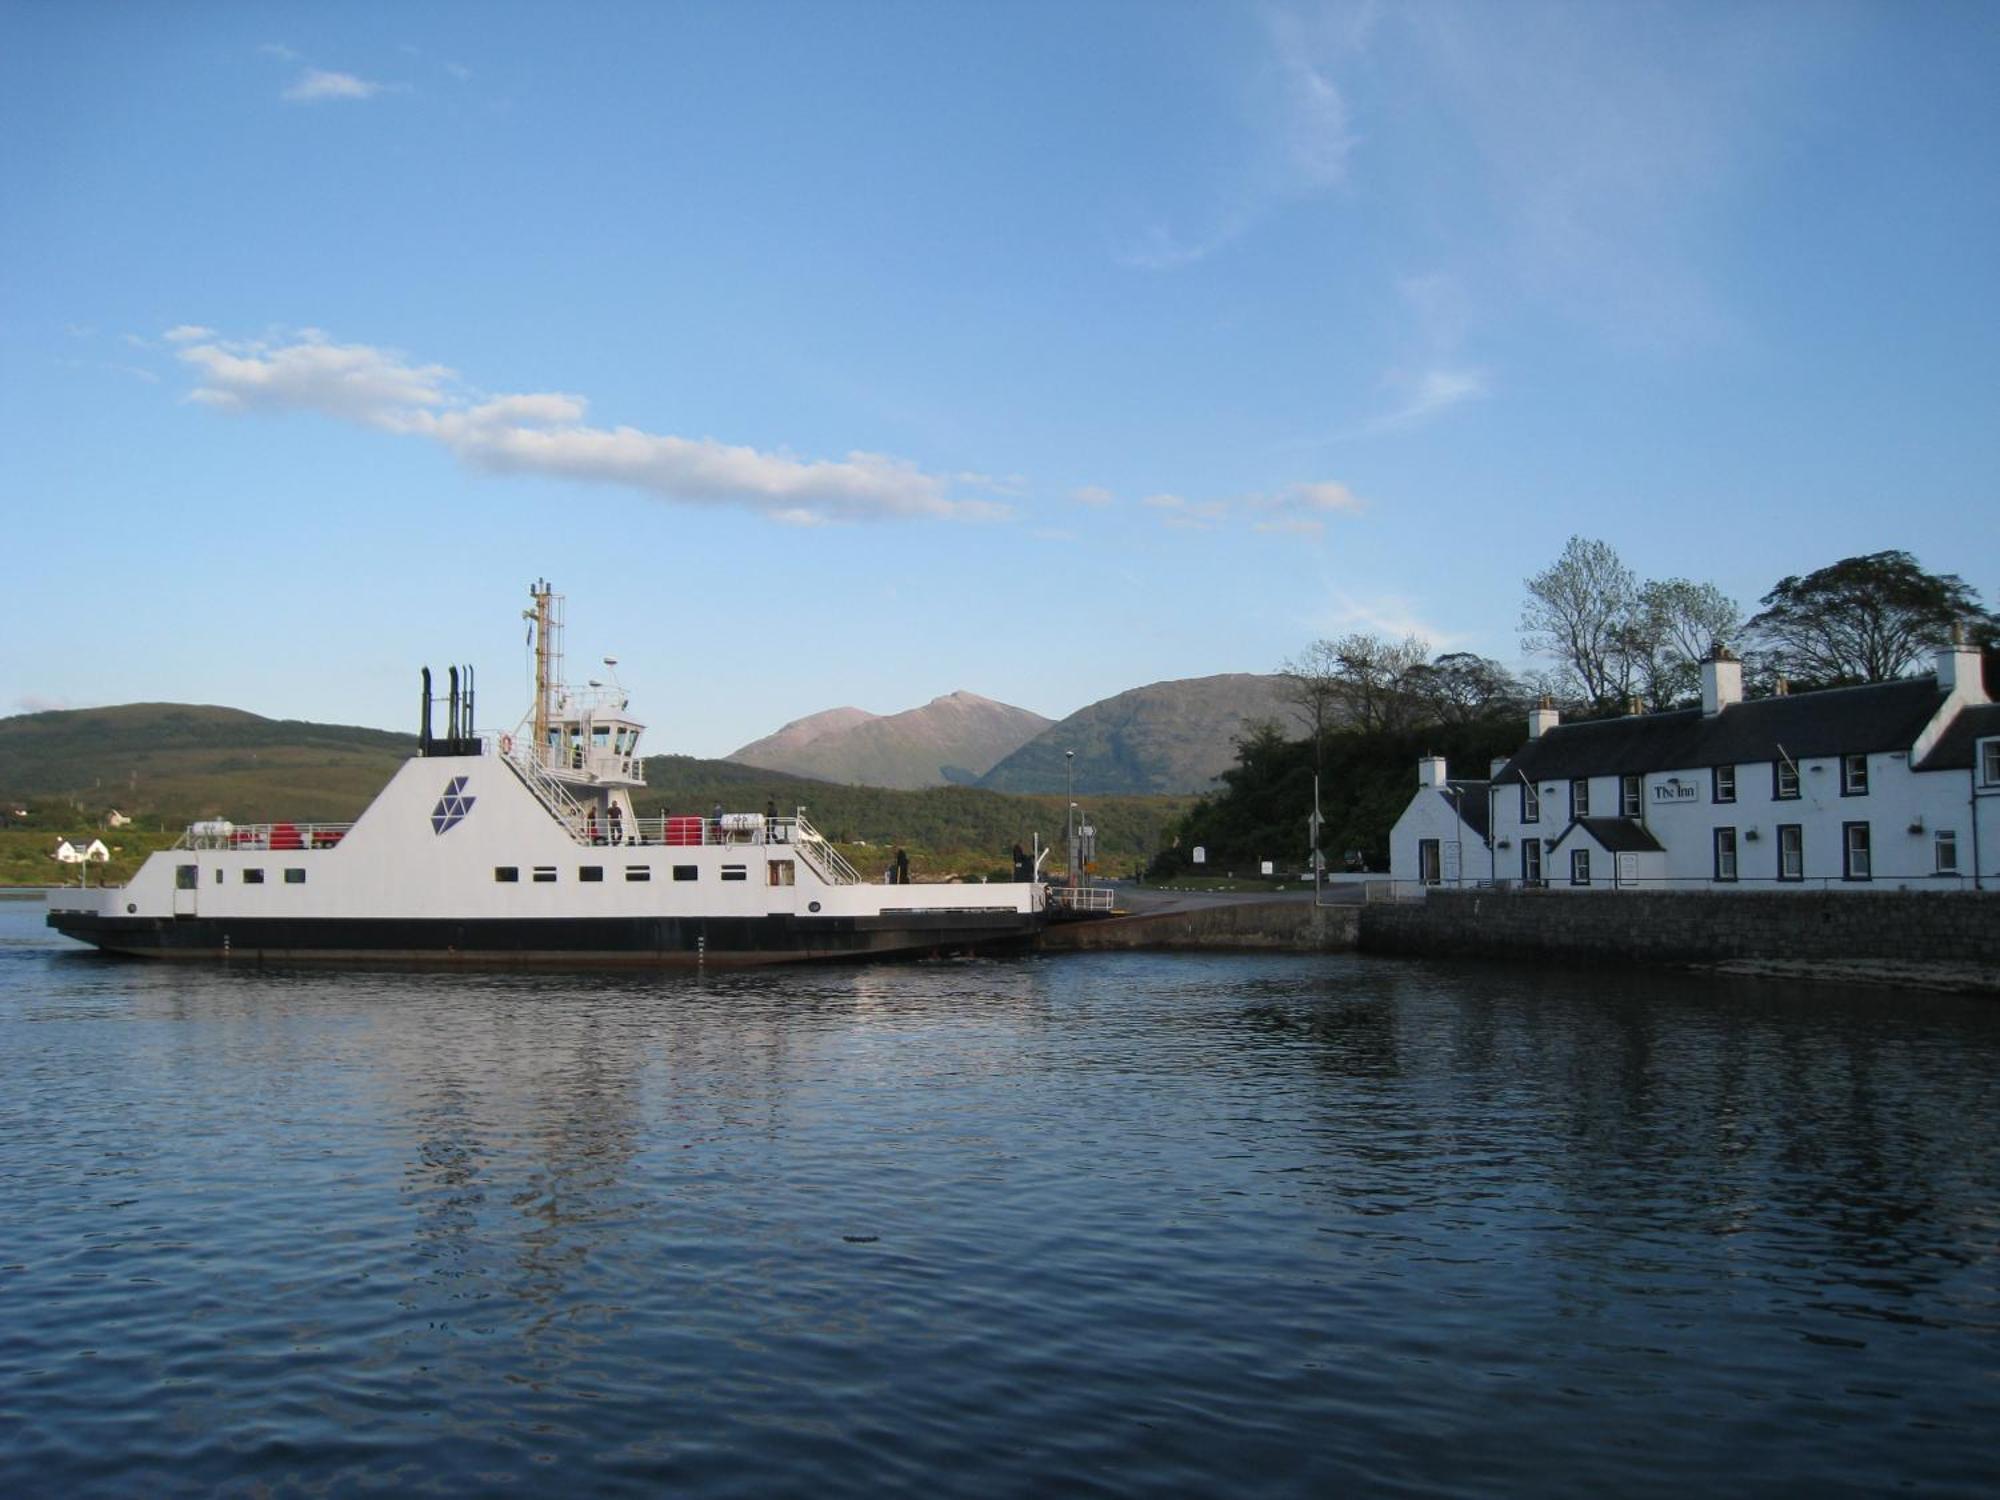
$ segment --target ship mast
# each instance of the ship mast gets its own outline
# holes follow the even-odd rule
[[[533,706],[533,742],[539,753],[545,752],[550,743],[549,735],[554,696],[560,690],[562,666],[561,641],[561,599],[546,580],[538,580],[530,589],[535,608],[522,616],[532,623],[535,649],[535,684]]]

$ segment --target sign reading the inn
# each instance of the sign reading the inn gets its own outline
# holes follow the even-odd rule
[[[1652,789],[1655,805],[1667,805],[1698,802],[1700,798],[1698,783],[1673,776],[1654,782]]]

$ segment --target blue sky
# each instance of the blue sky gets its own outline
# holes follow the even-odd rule
[[[1642,576],[1714,580],[1748,607],[1781,576],[1886,547],[2000,590],[2000,6],[1781,5],[500,5],[0,4],[0,477],[17,625],[0,644],[0,712],[152,699],[224,703],[271,715],[410,727],[419,664],[477,663],[489,728],[525,707],[521,606],[537,575],[568,594],[572,660],[615,654],[656,749],[718,755],[801,714],[845,703],[890,713],[960,687],[1057,716],[1142,682],[1272,668],[1318,635],[1405,630],[1517,664],[1521,583],[1577,533],[1609,540]]]

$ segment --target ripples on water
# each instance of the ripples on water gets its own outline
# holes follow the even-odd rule
[[[1995,1479],[2000,1010],[1989,1004],[1655,976],[1433,966],[1343,958],[1113,955],[685,977],[456,975],[188,969],[97,961],[40,932],[40,906],[0,903],[0,1489],[9,1494],[403,1493],[782,1494],[1676,1494],[1696,1485],[1772,1493],[1981,1492]]]

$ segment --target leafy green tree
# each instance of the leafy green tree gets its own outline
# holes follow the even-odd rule
[[[1908,551],[1892,550],[1847,558],[1811,573],[1783,578],[1760,602],[1766,607],[1746,627],[1769,668],[1807,686],[1832,686],[1879,681],[1907,675],[1948,639],[1955,624],[1968,626],[1975,642],[1992,643],[2000,634],[2000,618],[1982,607],[1975,591],[1956,575],[1926,573]]]
[[[1598,706],[1618,701],[1629,693],[1633,674],[1633,625],[1639,602],[1639,587],[1635,576],[1606,542],[1572,536],[1555,564],[1525,580],[1528,596],[1519,622],[1524,650],[1552,659],[1569,694]]]

